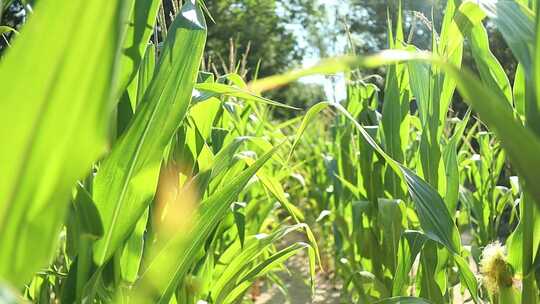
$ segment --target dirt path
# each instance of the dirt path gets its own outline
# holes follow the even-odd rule
[[[340,286],[336,284],[329,277],[329,273],[318,273],[316,277],[316,282],[315,293],[312,298],[309,280],[309,272],[308,259],[305,254],[299,254],[289,259],[286,263],[287,271],[279,272],[278,275],[283,282],[288,292],[288,296],[284,296],[280,291],[276,285],[266,289],[263,286],[263,290],[260,296],[253,302],[256,304],[317,304],[323,303],[332,304],[340,304]]]

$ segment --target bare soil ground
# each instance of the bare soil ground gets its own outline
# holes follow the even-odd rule
[[[255,301],[254,304],[312,304],[324,303],[333,304],[340,304],[340,286],[334,282],[327,273],[319,273],[316,277],[316,281],[315,294],[311,295],[311,288],[309,282],[309,269],[307,257],[298,255],[289,260],[286,264],[289,272],[280,272],[278,275],[283,281],[288,291],[287,297],[275,286],[265,289]]]
[[[309,273],[309,262],[306,252],[302,252],[290,258],[285,264],[286,270],[278,272],[277,275],[282,281],[287,291],[287,295],[284,295],[276,285],[271,282],[260,282],[259,285],[252,294],[252,300],[247,303],[262,304],[334,304],[347,303],[341,300],[341,284],[334,279],[331,271],[321,272],[319,268],[315,279],[315,294],[311,292]],[[323,265],[332,258],[327,254],[321,253],[323,256]],[[286,241],[291,241],[291,238],[297,241],[304,238],[299,235],[293,235]],[[333,268],[325,266],[325,270]]]

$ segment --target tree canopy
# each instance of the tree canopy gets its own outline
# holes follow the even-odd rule
[[[211,14],[216,17],[216,23],[209,23],[208,42],[208,60],[212,61],[216,69],[221,72],[230,67],[231,61],[239,62],[244,54],[246,57],[246,66],[252,68],[247,74],[248,78],[256,76],[266,76],[282,72],[292,66],[299,64],[306,52],[305,48],[298,47],[296,33],[293,28],[294,25],[305,27],[311,26],[318,22],[317,16],[320,15],[317,9],[316,1],[302,0],[287,1],[283,0],[209,0],[206,4]],[[259,67],[258,71],[253,71],[254,67]]]

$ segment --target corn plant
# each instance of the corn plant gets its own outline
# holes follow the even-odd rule
[[[303,214],[290,203],[281,184],[291,174],[281,149],[285,137],[281,130],[268,122],[268,107],[282,105],[249,92],[245,83],[237,73],[216,77],[200,70],[207,30],[203,13],[204,3],[196,1],[173,2],[174,20],[168,25],[159,1],[118,1],[56,4],[41,0],[2,61],[2,139],[10,148],[2,151],[1,213],[1,302],[19,302],[24,298],[38,303],[63,302],[118,302],[239,303],[253,283],[280,268],[285,260],[302,250],[307,250],[313,279],[318,253],[315,239],[309,227],[302,222]],[[305,234],[305,242],[288,242],[283,238],[295,231]],[[40,33],[45,26],[57,40],[49,39]],[[160,29],[160,38],[153,29],[157,18]]]
[[[418,50],[404,42],[403,28],[399,17],[395,28],[389,27],[389,45],[393,50],[366,57],[344,57],[323,62],[315,67],[261,80],[252,85],[253,89],[264,90],[313,73],[331,73],[354,70],[349,78],[347,100],[341,104],[322,102],[308,111],[295,138],[294,145],[303,159],[301,137],[313,136],[307,126],[325,108],[333,108],[337,117],[328,126],[329,143],[306,139],[307,143],[319,142],[325,156],[320,160],[325,164],[306,172],[318,176],[311,179],[326,204],[318,204],[319,221],[330,221],[336,254],[336,270],[347,288],[349,301],[371,302],[386,298],[380,303],[431,303],[456,302],[535,303],[538,299],[537,274],[538,222],[535,187],[526,187],[538,181],[531,164],[536,162],[533,155],[539,152],[533,123],[527,123],[527,115],[534,121],[536,99],[534,90],[526,87],[533,84],[536,47],[536,3],[513,1],[448,1],[440,34],[432,27],[433,44],[430,52]],[[513,87],[489,48],[488,37],[482,21],[487,17],[497,26],[520,64]],[[382,113],[379,112],[376,89],[354,69],[376,67],[387,64],[387,71]],[[447,117],[455,87],[475,112],[456,117]],[[460,64],[464,46],[469,46],[479,75],[475,76]],[[519,280],[523,284],[521,288],[514,283]],[[499,242],[505,242],[507,253]]]
[[[313,67],[246,83],[240,75],[242,67],[231,67],[228,75],[215,75],[202,68],[207,31],[204,1],[171,1],[170,17],[160,1],[127,0],[54,3],[40,0],[0,61],[0,139],[5,148],[0,151],[0,302],[77,303],[139,302],[144,303],[244,303],[252,285],[263,281],[283,287],[275,271],[284,269],[285,261],[303,250],[307,252],[311,291],[315,291],[316,270],[330,270],[343,285],[341,296],[344,303],[538,303],[540,279],[540,192],[537,188],[540,146],[538,88],[539,62],[538,2],[521,0],[448,0],[440,29],[430,23],[432,46],[424,51],[407,41],[401,5],[394,18],[388,17],[388,50],[369,56],[353,53],[324,61]],[[321,101],[296,118],[276,123],[271,116],[275,107],[299,110],[262,97],[261,93],[308,75],[339,73],[346,75],[346,97],[342,103]],[[485,21],[496,26],[519,64],[512,83],[491,51]],[[384,66],[384,88],[377,87],[363,70]],[[470,106],[464,114],[452,109],[457,95]],[[465,50],[471,54],[476,73],[462,63]],[[50,36],[41,34],[46,27]]]

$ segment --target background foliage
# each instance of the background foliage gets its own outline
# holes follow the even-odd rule
[[[401,2],[356,0],[337,2],[296,1],[102,0],[57,3],[53,0],[33,1],[2,1],[0,76],[0,141],[7,147],[0,152],[0,302],[77,303],[137,302],[178,303],[242,303],[256,300],[261,284],[272,285],[286,295],[290,292],[280,275],[292,259],[304,258],[306,283],[313,295],[324,269],[339,288],[340,301],[348,303],[539,303],[540,272],[540,176],[540,93],[540,36],[538,0]],[[331,57],[305,68],[316,57]],[[296,83],[301,77],[319,76]]]

